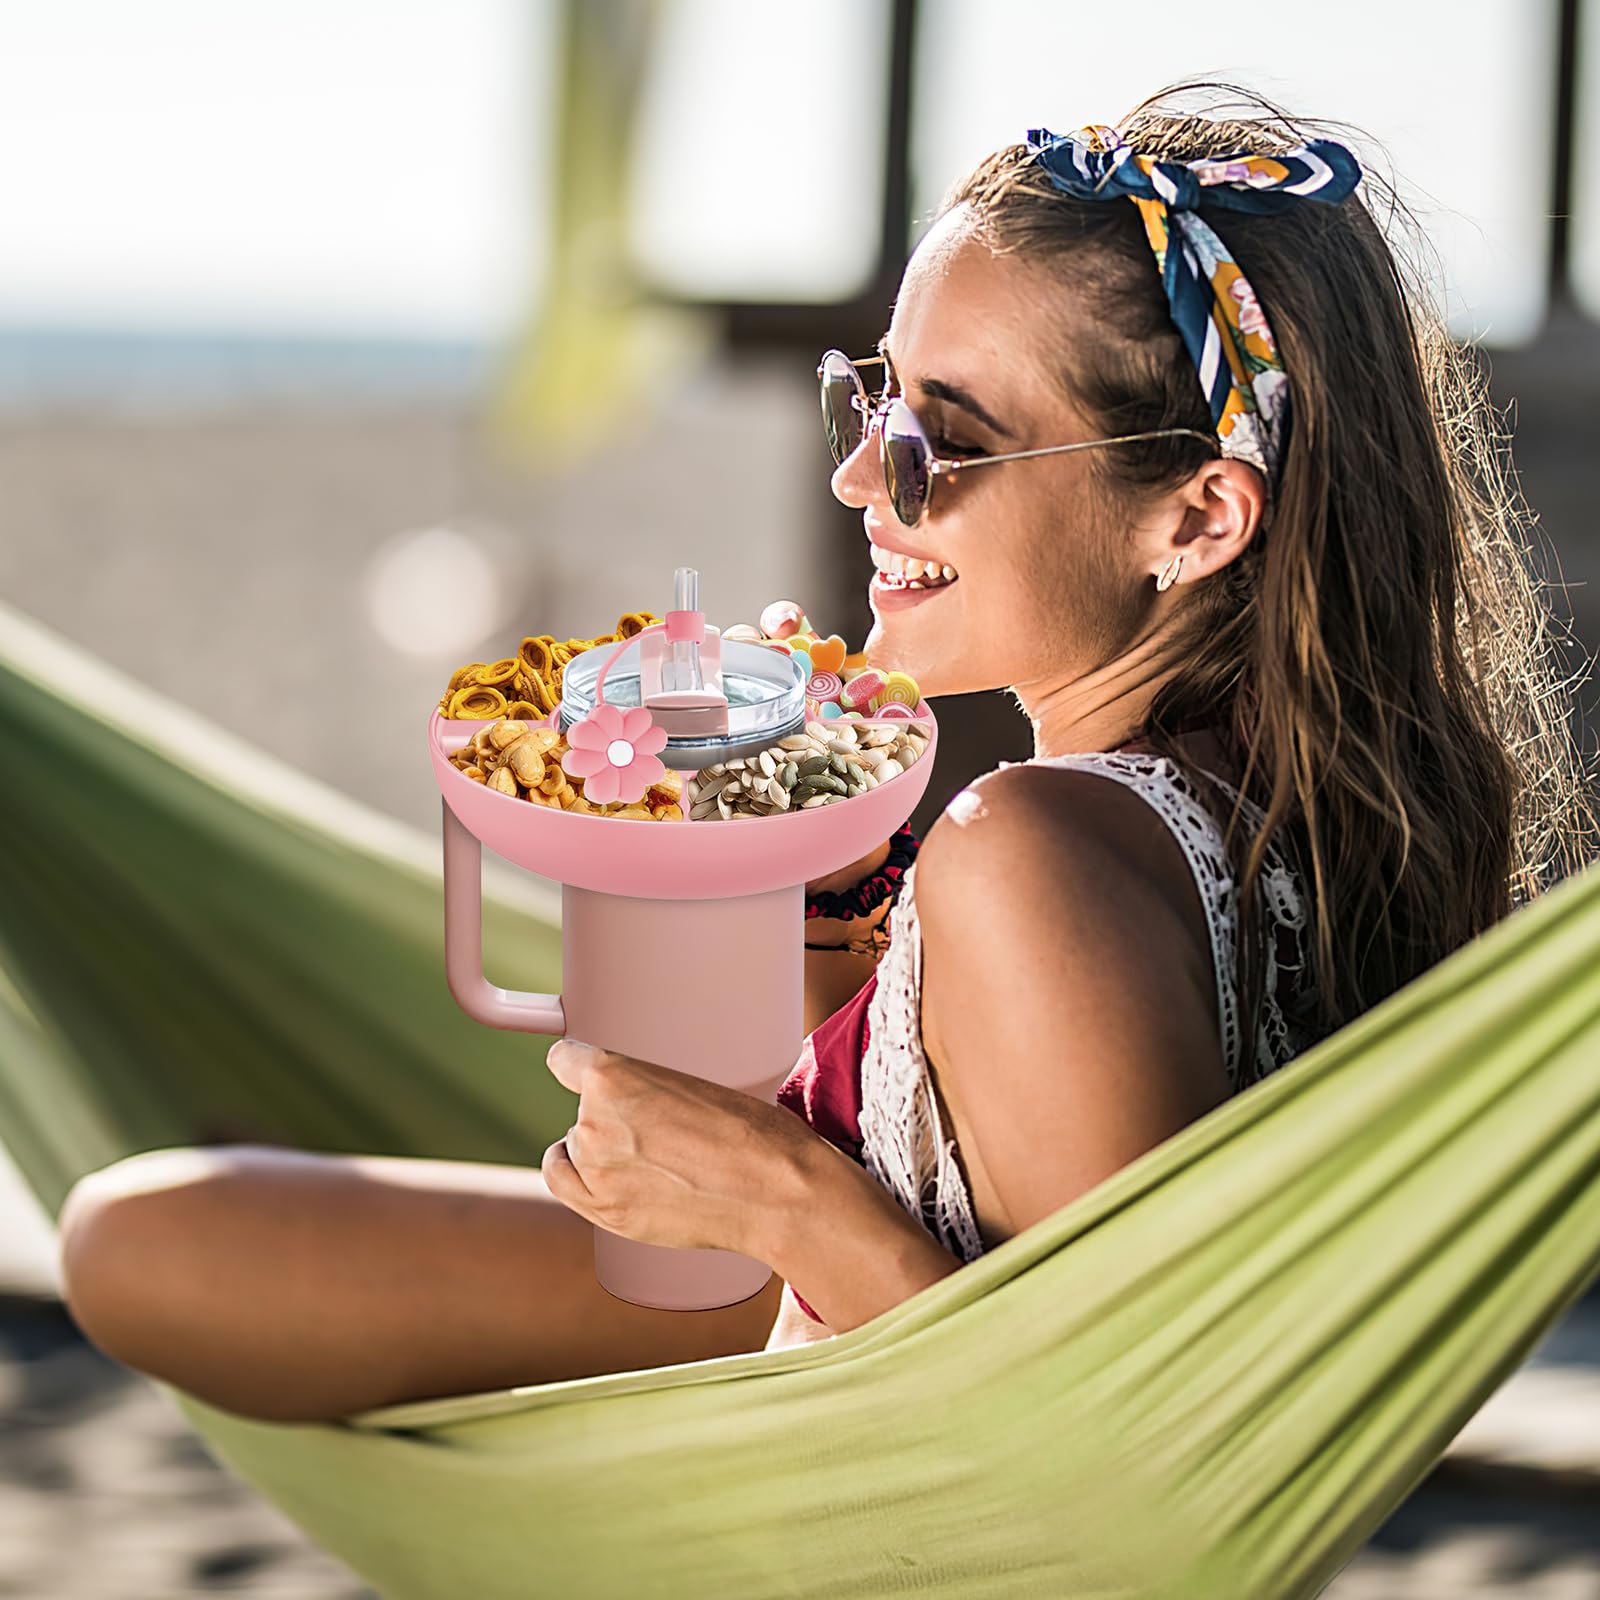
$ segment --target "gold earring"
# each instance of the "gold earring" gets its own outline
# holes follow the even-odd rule
[[[1156,587],[1158,592],[1167,590],[1176,579],[1183,559],[1181,554],[1172,560],[1157,578]]]

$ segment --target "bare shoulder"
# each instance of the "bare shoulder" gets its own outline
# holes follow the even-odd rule
[[[1091,906],[1102,925],[1123,919],[1148,928],[1151,914],[1195,935],[1203,952],[1207,927],[1188,866],[1168,827],[1146,802],[1124,784],[1087,770],[1019,763],[982,775],[954,798],[928,834],[918,854],[916,897],[922,921],[951,922],[941,911],[975,913],[979,901],[1017,896],[1023,903]]]
[[[923,948],[922,1034],[937,1081],[964,1126],[969,1166],[980,1166],[992,1183],[993,1229],[1018,1232],[1189,1122],[1226,1096],[1205,916],[1181,849],[1152,807],[1122,784],[1089,771],[1019,764],[984,776],[959,794],[929,833],[917,860],[915,896]]]

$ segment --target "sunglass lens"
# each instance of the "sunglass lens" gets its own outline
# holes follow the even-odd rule
[[[851,362],[837,352],[832,352],[823,360],[821,378],[821,402],[825,430],[831,452],[836,463],[842,463],[862,442],[866,420],[860,402],[865,402],[864,389]]]
[[[927,505],[929,481],[929,450],[920,426],[911,410],[903,401],[898,400],[892,403],[885,418],[881,435],[886,484],[897,515],[904,525],[915,525],[920,519]]]

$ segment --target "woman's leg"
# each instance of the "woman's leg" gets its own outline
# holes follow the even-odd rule
[[[59,1218],[66,1304],[85,1335],[108,1355],[226,1410],[279,1421],[328,1419],[382,1404],[651,1367],[762,1349],[776,1317],[783,1282],[775,1274],[760,1293],[733,1307],[680,1313],[632,1305],[608,1294],[594,1278],[592,1226],[551,1197],[537,1168],[460,1161],[318,1154],[261,1144],[146,1151],[90,1173],[70,1191]]]

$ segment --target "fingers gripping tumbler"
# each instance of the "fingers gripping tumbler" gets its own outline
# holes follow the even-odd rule
[[[804,884],[859,860],[906,821],[926,789],[938,734],[931,715],[919,711],[929,748],[907,771],[859,794],[827,804],[761,816],[653,822],[543,807],[472,781],[447,759],[484,723],[441,718],[436,710],[429,720],[429,747],[442,798],[447,982],[465,1012],[489,1026],[576,1038],[773,1101],[803,1047]],[[694,571],[679,568],[675,610],[631,639],[586,650],[566,664],[561,704],[549,721],[569,736],[599,709],[638,707],[668,736],[663,747],[635,714],[627,723],[646,752],[656,744],[662,764],[687,773],[759,752],[805,727],[805,685],[799,661],[781,651],[723,637],[698,612]],[[511,992],[487,982],[481,952],[481,846],[562,885],[562,992],[558,995]],[[662,1309],[695,1310],[734,1304],[762,1290],[771,1267],[734,1251],[661,1247],[595,1228],[597,1281],[618,1299]],[[632,754],[611,741],[606,757],[621,764]],[[591,723],[586,748],[595,749],[594,727],[617,728],[603,717]]]

